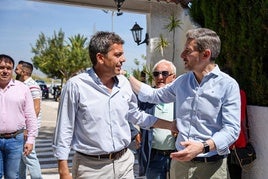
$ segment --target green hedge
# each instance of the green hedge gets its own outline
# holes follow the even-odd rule
[[[227,70],[238,82],[241,88],[247,92],[248,104],[264,106],[268,106],[268,28],[268,0],[234,0],[193,0],[190,12],[193,21],[197,22],[200,26],[212,29],[218,33],[222,41],[222,48],[220,57],[215,62],[223,69]]]

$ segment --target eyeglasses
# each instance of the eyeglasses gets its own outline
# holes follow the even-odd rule
[[[172,73],[170,73],[167,71],[155,71],[152,73],[154,77],[158,77],[160,74],[164,77],[167,77],[172,75]]]

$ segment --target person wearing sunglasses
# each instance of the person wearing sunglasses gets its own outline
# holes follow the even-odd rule
[[[164,179],[169,178],[169,172],[171,159],[170,154],[175,151],[175,138],[172,134],[170,130],[154,128],[154,129],[147,130],[141,129],[140,131],[141,135],[141,142],[140,147],[137,151],[138,155],[139,169],[139,176],[145,176],[149,179],[150,178],[159,178]],[[159,88],[164,86],[172,82],[176,77],[176,68],[173,63],[167,60],[163,59],[154,65],[152,72],[154,84],[154,88]],[[155,116],[169,121],[173,121],[175,117],[174,109],[175,107],[174,103],[166,103],[156,104],[140,102],[139,105],[140,109],[146,111],[146,112]]]
[[[187,72],[179,76],[170,84],[160,88],[155,89],[139,81],[132,76],[129,77],[132,88],[138,96],[139,100],[154,103],[165,103],[176,102],[176,126],[179,132],[175,143],[177,151],[170,155],[172,159],[171,164],[170,176],[174,179],[183,178],[228,178],[227,156],[229,152],[229,147],[237,140],[240,130],[240,120],[241,110],[240,91],[239,86],[235,79],[220,70],[219,66],[215,62],[220,52],[221,42],[217,33],[212,30],[205,28],[195,28],[187,31],[185,47],[180,56],[184,62],[184,66]]]

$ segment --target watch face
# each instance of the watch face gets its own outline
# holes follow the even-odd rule
[[[202,153],[208,153],[209,151],[209,146],[206,142],[202,142],[204,146],[204,152]]]

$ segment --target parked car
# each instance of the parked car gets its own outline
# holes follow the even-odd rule
[[[36,81],[39,85],[41,89],[42,93],[42,98],[48,99],[49,97],[49,90],[46,84],[43,80],[36,80]]]
[[[45,81],[41,80],[34,80],[39,84],[45,84]]]

